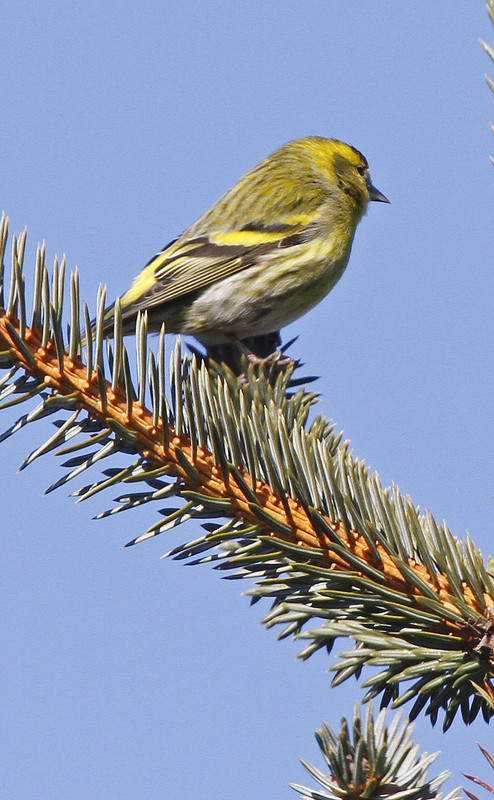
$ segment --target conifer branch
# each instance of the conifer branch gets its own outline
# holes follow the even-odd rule
[[[494,583],[472,541],[459,542],[429,514],[423,515],[395,489],[387,490],[351,454],[326,419],[307,420],[316,396],[302,389],[290,393],[290,371],[277,377],[249,372],[243,384],[224,367],[181,356],[180,343],[172,355],[169,378],[165,370],[163,331],[155,355],[148,347],[145,316],[140,318],[136,333],[137,383],[135,388],[122,336],[118,304],[115,315],[114,346],[106,355],[102,329],[104,290],[99,295],[94,334],[84,305],[84,332],[80,329],[78,275],[71,275],[68,343],[63,339],[64,264],[56,264],[50,281],[41,248],[38,253],[32,319],[28,325],[22,265],[25,236],[13,242],[12,274],[5,311],[0,312],[0,362],[11,367],[0,383],[0,409],[38,398],[41,402],[6,431],[0,441],[34,420],[65,410],[69,419],[56,421],[57,431],[27,457],[22,468],[53,449],[71,458],[64,464],[70,471],[48,489],[58,488],[111,454],[135,455],[134,463],[104,470],[104,478],[80,488],[75,494],[80,501],[111,486],[145,483],[144,492],[125,492],[103,517],[154,501],[176,499],[183,505],[160,509],[160,519],[129,545],[157,535],[191,518],[210,520],[202,537],[172,550],[169,555],[195,563],[212,562],[221,570],[234,570],[233,577],[255,577],[257,584],[250,592],[254,600],[269,596],[273,603],[264,623],[284,626],[283,634],[310,640],[300,655],[305,658],[321,647],[331,648],[337,636],[351,637],[358,644],[335,665],[336,684],[360,672],[365,665],[380,665],[383,670],[366,681],[367,699],[380,694],[384,703],[400,704],[413,698],[412,717],[425,706],[433,722],[443,708],[447,727],[459,708],[468,722],[481,710],[487,719],[493,710],[472,688],[472,681],[482,684],[493,672],[492,644]],[[4,253],[7,240],[5,219],[0,232],[0,248]],[[73,445],[70,441],[81,434],[87,438]],[[306,630],[316,620],[320,627]]]
[[[189,436],[178,436],[170,424],[165,438],[163,431],[164,420],[154,421],[150,411],[135,400],[129,405],[122,385],[114,387],[96,372],[88,381],[86,366],[79,357],[72,358],[58,351],[55,340],[42,347],[40,336],[24,326],[24,335],[20,336],[20,323],[3,315],[0,319],[0,349],[8,350],[13,361],[60,402],[63,397],[74,407],[88,411],[91,418],[110,428],[152,464],[154,469],[167,467],[167,474],[180,480],[184,488],[194,491],[199,502],[211,499],[220,501],[220,512],[266,530],[264,534],[274,540],[312,550],[309,563],[326,570],[359,568],[386,585],[388,591],[407,594],[420,608],[420,598],[436,599],[444,608],[444,635],[457,631],[458,612],[468,609],[472,617],[479,616],[487,605],[494,608],[494,599],[486,592],[478,599],[467,582],[461,581],[461,596],[454,600],[455,590],[447,576],[428,569],[411,558],[404,560],[397,558],[377,540],[371,544],[362,534],[324,516],[314,526],[313,515],[317,511],[286,495],[278,495],[263,481],[257,480],[254,486],[251,478],[242,467],[226,464],[223,469],[215,463],[213,453],[194,447]],[[321,522],[330,533],[322,531]]]
[[[494,26],[494,0],[487,0],[486,4],[486,8],[491,21]],[[480,44],[491,59],[494,63],[494,49],[481,39]],[[487,83],[494,95],[494,82],[486,73],[485,78]],[[490,126],[491,130],[494,134],[494,125],[491,121]],[[491,157],[491,161],[494,166],[494,157]]]
[[[316,791],[294,783],[291,787],[301,793],[301,800],[366,800],[371,797],[375,800],[385,800],[390,797],[412,800],[442,800],[441,786],[449,776],[449,772],[443,772],[431,780],[428,776],[428,769],[440,753],[418,755],[418,748],[414,746],[412,738],[414,726],[409,724],[401,724],[400,715],[396,715],[388,727],[386,720],[386,713],[382,710],[374,722],[372,704],[368,706],[366,715],[362,715],[360,707],[356,703],[351,724],[343,717],[340,731],[335,731],[326,724],[316,732],[316,738],[329,772],[325,773],[301,759],[303,766],[320,787]],[[444,800],[460,800],[459,787],[445,795]]]

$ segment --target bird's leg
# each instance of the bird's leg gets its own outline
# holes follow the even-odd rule
[[[267,368],[273,368],[277,373],[286,370],[291,364],[298,363],[284,354],[284,349],[292,344],[293,340],[282,348],[280,336],[277,331],[241,339],[234,334],[228,334],[228,341],[221,344],[207,346],[207,356],[216,362],[227,364],[237,376],[243,373],[242,355],[245,355],[249,362],[256,366],[266,365]]]
[[[278,371],[283,371],[293,364],[297,364],[296,360],[284,355],[283,348],[280,347],[281,341],[278,331],[272,334],[268,334],[246,340],[241,340],[232,334],[230,339],[247,358],[252,365],[257,366],[264,365],[268,367],[273,367]],[[254,347],[260,353],[268,351],[267,355],[260,355],[253,350]],[[274,346],[275,349],[270,349]]]

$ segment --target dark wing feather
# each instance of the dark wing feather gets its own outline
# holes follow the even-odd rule
[[[255,222],[247,224],[240,230],[208,236],[202,235],[187,239],[186,235],[174,240],[149,261],[130,289],[121,297],[122,321],[125,327],[134,320],[139,311],[163,306],[189,294],[196,292],[251,266],[255,265],[259,257],[280,248],[289,248],[300,244],[313,236],[314,226],[301,223],[289,224],[285,223],[264,225]],[[105,311],[104,335],[111,335],[113,330],[113,305]]]
[[[133,310],[135,314],[139,309],[152,307],[168,303],[178,298],[202,289],[255,264],[260,256],[279,248],[291,247],[299,244],[307,238],[308,228],[301,231],[299,227],[283,225],[283,231],[273,231],[273,226],[269,226],[270,239],[266,242],[253,244],[248,242],[248,233],[254,230],[260,231],[260,226],[256,229],[252,226],[246,229],[246,243],[230,244],[217,243],[208,237],[203,236],[181,242],[177,240],[153,258],[145,268],[148,273],[147,288],[133,299],[133,288],[128,293],[130,302],[126,302],[127,296],[123,295],[122,304],[126,311]],[[243,231],[239,231],[235,234],[240,239]]]

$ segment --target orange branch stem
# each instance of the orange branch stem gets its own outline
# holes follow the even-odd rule
[[[194,458],[190,440],[170,429],[170,444],[166,449],[163,440],[162,420],[154,427],[152,413],[134,400],[130,417],[127,413],[127,401],[122,386],[114,393],[106,380],[106,403],[102,404],[97,374],[88,382],[86,375],[86,367],[80,358],[72,360],[66,355],[61,371],[54,342],[43,348],[38,332],[26,328],[23,341],[33,358],[32,364],[17,346],[8,329],[7,318],[4,314],[0,319],[0,350],[10,349],[14,363],[49,386],[54,394],[75,395],[79,407],[104,424],[111,418],[136,436],[136,449],[156,465],[168,465],[175,476],[187,487],[216,498],[226,498],[230,501],[231,515],[257,525],[262,525],[249,506],[249,502],[235,481],[225,482],[220,468],[215,465],[211,453],[198,448]],[[266,526],[266,534],[300,546],[319,549],[317,564],[325,568],[343,570],[354,569],[334,548],[330,537],[316,532],[305,509],[291,497],[286,497],[284,503],[265,482],[257,481],[253,488],[250,475],[240,470],[244,479],[254,492],[260,506],[272,517],[290,528],[290,535],[275,534]],[[343,547],[382,573],[389,588],[412,597],[419,606],[420,591],[408,581],[385,550],[377,542],[378,560],[362,535],[355,531],[346,531],[341,523],[326,519]],[[445,608],[456,611],[453,591],[446,576],[439,574],[433,579],[425,567],[409,558],[408,565],[434,592]],[[472,620],[485,614],[470,588],[463,585],[463,600],[472,609]],[[177,447],[181,450],[200,475],[197,481],[191,479],[177,458]],[[451,622],[444,620],[443,629],[458,636],[462,632]],[[485,594],[484,599],[487,608],[494,606],[493,598]],[[17,329],[16,321],[9,321]]]

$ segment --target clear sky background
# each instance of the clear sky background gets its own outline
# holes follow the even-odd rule
[[[49,260],[65,251],[70,268],[79,264],[83,291],[93,310],[98,282],[107,283],[109,298],[124,291],[140,268],[163,244],[183,230],[246,171],[286,140],[312,134],[341,138],[365,152],[375,185],[391,199],[391,206],[372,204],[358,231],[350,266],[327,300],[284,333],[300,336],[292,352],[305,360],[307,372],[320,375],[321,409],[351,439],[354,452],[379,472],[385,485],[393,482],[462,537],[467,529],[486,555],[490,552],[494,517],[493,386],[492,314],[494,294],[492,231],[494,139],[487,126],[494,113],[483,75],[494,70],[477,39],[492,41],[493,33],[482,0],[348,3],[334,0],[130,2],[20,2],[3,7],[0,39],[1,203],[17,232],[28,225],[27,273],[32,268],[36,243],[45,238]],[[300,647],[259,626],[264,609],[239,594],[250,585],[225,581],[208,566],[192,567],[158,558],[163,552],[197,533],[196,523],[131,549],[120,548],[155,520],[154,509],[97,522],[91,517],[110,505],[111,495],[75,507],[68,487],[45,497],[42,491],[62,473],[53,455],[16,474],[23,457],[52,432],[50,424],[39,423],[0,446],[2,481],[2,710],[0,794],[4,800],[210,798],[294,797],[288,781],[312,783],[298,762],[298,755],[323,766],[312,732],[325,720],[335,727],[360,695],[354,681],[330,692],[329,659],[320,654],[303,664],[294,658]],[[446,735],[420,718],[415,738],[427,751],[443,750],[439,766],[453,771],[449,789],[461,782],[462,769],[492,779],[476,748],[477,739],[494,750],[484,722],[465,729],[460,719]],[[1,429],[14,418],[2,411]]]

